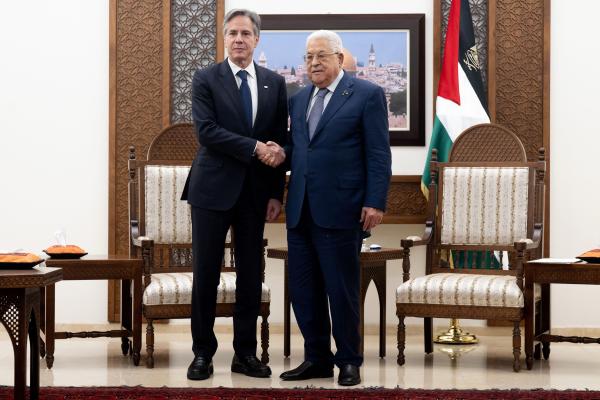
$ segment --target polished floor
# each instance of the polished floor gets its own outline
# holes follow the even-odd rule
[[[593,344],[552,343],[550,360],[536,362],[532,371],[524,369],[519,373],[513,373],[510,328],[488,328],[470,329],[480,337],[480,344],[472,346],[435,346],[434,354],[424,355],[420,331],[416,328],[409,330],[406,353],[406,365],[400,368],[396,363],[397,352],[394,333],[390,330],[387,336],[387,358],[378,358],[378,336],[366,335],[365,361],[361,370],[363,387],[444,388],[477,389],[496,388],[595,389],[600,389],[600,346]],[[285,388],[312,386],[326,388],[339,388],[335,378],[296,382],[282,382],[277,376],[284,370],[294,367],[302,361],[302,340],[299,334],[292,335],[292,356],[288,359],[283,358],[283,334],[272,332],[270,343],[271,366],[274,376],[268,379],[249,378],[229,371],[232,354],[230,333],[218,333],[220,347],[214,360],[215,373],[209,380],[196,382],[186,380],[186,370],[191,358],[191,339],[186,327],[165,325],[157,327],[155,369],[147,369],[143,363],[137,367],[133,366],[129,357],[121,356],[120,340],[106,338],[57,340],[54,367],[48,371],[42,359],[41,386],[131,386],[138,385],[154,387],[166,386],[179,387],[262,387]],[[5,331],[0,328],[0,385],[13,385],[13,359],[10,341]],[[81,327],[68,326],[68,330],[76,330]]]

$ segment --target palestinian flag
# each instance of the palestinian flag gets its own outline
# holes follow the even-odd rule
[[[468,0],[452,0],[449,16],[437,97],[436,102],[436,114],[428,153],[421,184],[423,192],[428,199],[428,186],[430,182],[430,162],[432,149],[436,148],[438,152],[438,161],[447,162],[452,144],[459,134],[473,125],[490,122],[488,113],[486,96],[481,76],[481,67],[478,60],[472,19]],[[459,251],[452,252],[451,265],[456,268],[501,268],[500,262],[495,254],[488,252]]]
[[[431,140],[421,183],[423,193],[428,198],[428,187],[430,180],[430,161],[433,148],[437,149],[439,162],[447,162],[452,144],[459,134],[473,125],[490,122],[487,109],[487,102],[480,71],[481,67],[478,60],[473,25],[468,0],[452,0],[449,16],[441,70],[436,101],[436,113]]]

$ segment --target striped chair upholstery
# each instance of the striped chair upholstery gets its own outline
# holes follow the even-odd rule
[[[191,304],[191,294],[193,277],[193,273],[188,272],[186,273],[159,273],[153,275],[150,285],[146,288],[143,298],[144,304],[149,305],[180,304]],[[236,274],[228,272],[222,272],[217,292],[217,303],[235,303]],[[270,302],[270,290],[263,282],[262,287],[261,302]]]
[[[159,244],[171,243],[180,244],[188,244],[192,242],[191,219],[191,207],[184,201],[180,200],[184,186],[190,167],[186,166],[176,166],[146,165],[145,170],[145,200],[146,236]],[[151,282],[145,289],[143,297],[143,304],[147,305],[184,304],[191,304],[191,295],[193,279],[193,272],[177,272],[175,273],[154,273],[151,278]],[[235,274],[222,272],[220,283],[218,287],[217,304],[224,303],[235,303]],[[261,302],[270,302],[270,290],[263,282]],[[230,232],[227,237],[230,241]]]
[[[444,167],[443,172],[444,176],[441,239],[442,244],[456,244],[474,245],[481,244],[510,245],[527,237],[527,229],[528,189],[529,173],[528,168],[494,167]]]
[[[191,209],[187,202],[180,200],[184,186],[190,167],[186,166],[171,166],[149,165],[145,167],[145,200],[146,236],[150,237],[157,243],[191,243],[192,239],[191,220]]]
[[[523,292],[517,287],[515,276],[505,275],[486,275],[451,273],[436,273],[408,280],[400,285],[396,291],[396,303],[453,305],[522,308],[524,304]],[[539,285],[534,286],[534,295],[536,299],[541,299],[541,290]]]

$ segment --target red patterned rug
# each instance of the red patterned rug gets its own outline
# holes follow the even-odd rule
[[[69,387],[43,387],[40,391],[40,400],[81,400],[85,399],[104,400],[164,400],[168,399],[211,400],[363,400],[399,400],[410,399],[423,400],[427,399],[444,400],[491,400],[512,399],[527,400],[600,399],[600,391],[584,391],[568,390],[564,391],[546,390],[434,390],[412,389],[383,389],[379,388],[359,389],[342,389],[338,390],[306,388],[294,389],[250,389],[216,388],[202,389],[180,388],[112,387],[91,387],[87,388]],[[0,400],[13,400],[13,387],[0,386]]]

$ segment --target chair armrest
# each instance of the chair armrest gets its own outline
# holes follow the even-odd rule
[[[423,238],[416,236],[410,236],[406,238],[401,240],[401,245],[403,249],[403,259],[402,263],[403,275],[403,282],[409,281],[410,277],[410,248],[414,246],[427,245],[430,241],[432,236],[434,224],[432,220],[426,221],[425,231],[423,237]]]
[[[432,236],[434,223],[431,221],[426,221],[424,234],[423,237],[415,236],[409,236],[401,240],[401,247],[406,249],[417,246],[425,245],[429,244]]]
[[[149,247],[153,247],[153,240],[148,237],[142,236],[140,236],[140,237],[132,239],[132,242],[136,247],[145,248]]]
[[[532,238],[524,238],[514,243],[515,249],[517,249],[522,245],[519,243],[525,243],[526,247],[525,248],[526,250],[538,248],[540,246],[542,238],[542,225],[543,224],[539,223],[534,224],[534,229],[533,233]]]
[[[144,236],[140,236],[139,228],[139,224],[137,220],[130,220],[130,227],[132,244],[137,247],[144,248],[148,248],[153,247],[153,241],[151,238]]]

